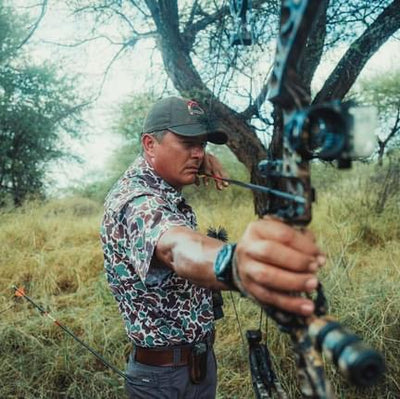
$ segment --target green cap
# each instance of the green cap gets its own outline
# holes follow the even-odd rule
[[[207,140],[216,144],[225,144],[228,139],[226,131],[218,124],[216,120],[212,120],[198,103],[194,100],[185,99],[176,97],[168,97],[157,102],[150,110],[145,120],[143,128],[143,133],[150,133],[156,131],[169,130],[176,134],[183,136],[194,136],[207,135]]]

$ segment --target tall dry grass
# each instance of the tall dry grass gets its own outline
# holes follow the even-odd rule
[[[98,236],[98,228],[101,217],[101,205],[81,197],[51,201],[44,204],[30,203],[19,209],[0,213],[0,398],[124,398],[123,382],[88,352],[26,302],[13,298],[11,284],[23,285],[28,293],[86,342],[120,368],[124,368],[126,354],[130,348],[114,300],[108,290],[102,270],[102,257]],[[361,392],[347,385],[328,362],[327,369],[339,398],[400,398],[400,289],[400,196],[395,194],[387,199],[383,212],[376,209],[382,185],[376,177],[381,173],[368,166],[361,166],[350,172],[339,175],[332,170],[318,167],[314,174],[319,195],[314,211],[312,228],[329,257],[328,264],[321,273],[331,312],[347,326],[385,354],[388,368],[387,376],[377,387]],[[259,327],[260,313],[258,306],[235,294],[232,302],[230,293],[225,293],[224,319],[217,322],[217,336],[216,351],[219,363],[219,379],[218,398],[253,398],[248,368],[246,348],[242,344],[236,313],[239,317],[242,330]],[[188,195],[197,211],[200,231],[210,226],[226,226],[232,242],[238,239],[249,221],[254,219],[250,193],[231,187],[223,195],[211,194],[209,187],[206,191],[189,190]],[[287,337],[278,331],[273,322],[268,321],[267,337],[276,370],[291,399],[299,397],[296,381],[294,360]],[[266,322],[264,317],[261,323],[264,329]]]

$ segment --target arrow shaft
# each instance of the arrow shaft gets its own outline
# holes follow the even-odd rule
[[[272,189],[268,187],[263,186],[250,183],[246,183],[238,180],[227,178],[220,177],[209,174],[203,174],[198,177],[208,177],[217,180],[222,181],[242,187],[254,191],[258,191],[273,195],[290,200],[294,201],[301,204],[305,204],[306,200],[300,196],[291,194],[283,191]]]
[[[41,314],[47,317],[51,320],[66,333],[70,336],[76,341],[84,347],[97,358],[106,366],[123,378],[128,381],[130,380],[129,376],[128,376],[115,366],[109,362],[100,354],[83,341],[77,336],[68,328],[56,319],[48,312],[20,289],[15,286],[11,287],[14,289],[17,295],[24,298],[30,303],[37,309],[39,310]]]

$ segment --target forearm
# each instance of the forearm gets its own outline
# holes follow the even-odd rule
[[[215,289],[228,289],[223,283],[217,281],[214,272],[214,262],[217,254],[223,245],[221,241],[201,234],[184,227],[177,227],[169,230],[160,238],[156,248],[156,255],[157,259],[171,268],[180,276],[187,279],[197,285],[208,288]]]
[[[314,312],[314,304],[312,300],[302,295],[293,295],[293,293],[310,293],[318,287],[318,280],[315,275],[317,271],[325,262],[325,257],[316,245],[313,236],[310,232],[297,230],[275,219],[267,217],[266,218],[250,223],[242,237],[238,242],[234,254],[234,262],[228,263],[218,263],[218,274],[228,282],[230,270],[234,275],[233,285],[237,286],[242,293],[265,305],[272,305],[287,311],[307,316]],[[169,230],[161,237],[157,245],[156,254],[158,260],[169,266],[179,275],[198,285],[214,289],[230,289],[217,280],[214,271],[214,263],[218,253],[223,254],[220,250],[224,244],[220,241],[197,233],[185,227],[177,227]],[[224,269],[224,265],[231,268]]]

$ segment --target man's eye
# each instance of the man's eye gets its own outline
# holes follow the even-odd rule
[[[187,148],[192,148],[198,146],[202,147],[203,149],[206,148],[207,144],[207,141],[203,142],[197,142],[187,141],[183,141],[183,145]]]

